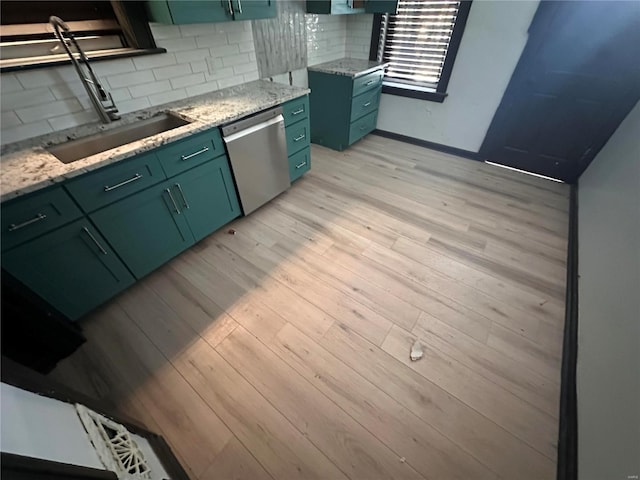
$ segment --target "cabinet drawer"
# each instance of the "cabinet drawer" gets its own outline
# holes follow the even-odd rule
[[[308,147],[289,157],[289,169],[290,179],[292,182],[297,179],[310,169],[310,147]]]
[[[288,126],[294,123],[303,119],[307,118],[309,114],[309,105],[308,96],[304,96],[287,102],[282,105],[284,120],[285,118],[285,126]]]
[[[82,212],[64,190],[60,186],[54,189],[20,198],[1,204],[2,250],[6,250],[63,225],[82,216]]]
[[[377,111],[371,113],[352,123],[350,128],[349,137],[349,146],[355,142],[364,136],[372,131],[376,128],[377,118]]]
[[[67,182],[65,186],[72,196],[86,212],[90,212],[160,182],[166,178],[158,160],[155,154],[151,153],[139,156],[129,160],[125,160],[113,166],[109,166]]]
[[[286,128],[286,135],[288,156],[290,156],[304,148],[309,146],[310,142],[310,126],[309,117]]]
[[[353,98],[351,106],[351,122],[352,122],[378,109],[381,92],[381,86],[376,89],[366,92],[358,96]]]
[[[213,159],[225,153],[221,136],[218,128],[194,135],[156,150],[158,157],[167,177],[171,177],[175,175],[205,162]]]
[[[352,96],[354,97],[363,93],[368,90],[376,88],[382,85],[383,78],[384,74],[384,70],[380,69],[360,77],[356,77],[353,82],[353,87]]]

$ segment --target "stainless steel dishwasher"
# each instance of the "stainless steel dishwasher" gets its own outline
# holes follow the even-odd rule
[[[231,124],[222,128],[223,138],[226,144],[243,211],[246,216],[284,191],[290,186],[290,182],[284,121],[281,106]]]

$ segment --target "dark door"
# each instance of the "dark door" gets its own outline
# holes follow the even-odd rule
[[[640,97],[640,1],[542,1],[529,29],[529,39],[491,124],[480,151],[483,157],[491,161],[573,183],[586,168]]]

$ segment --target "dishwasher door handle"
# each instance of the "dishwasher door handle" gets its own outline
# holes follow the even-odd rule
[[[270,126],[278,123],[282,123],[284,129],[284,118],[282,114],[280,114],[272,118],[239,131],[224,137],[224,141],[228,143],[233,142],[233,141],[244,137],[262,129],[266,128]]]

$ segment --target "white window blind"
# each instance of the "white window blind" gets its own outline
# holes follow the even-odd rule
[[[379,61],[389,62],[385,80],[389,82],[436,90],[440,78],[451,38],[460,6],[460,1],[442,0],[400,0],[397,14],[393,15],[389,14],[383,15],[381,22],[378,56]]]

